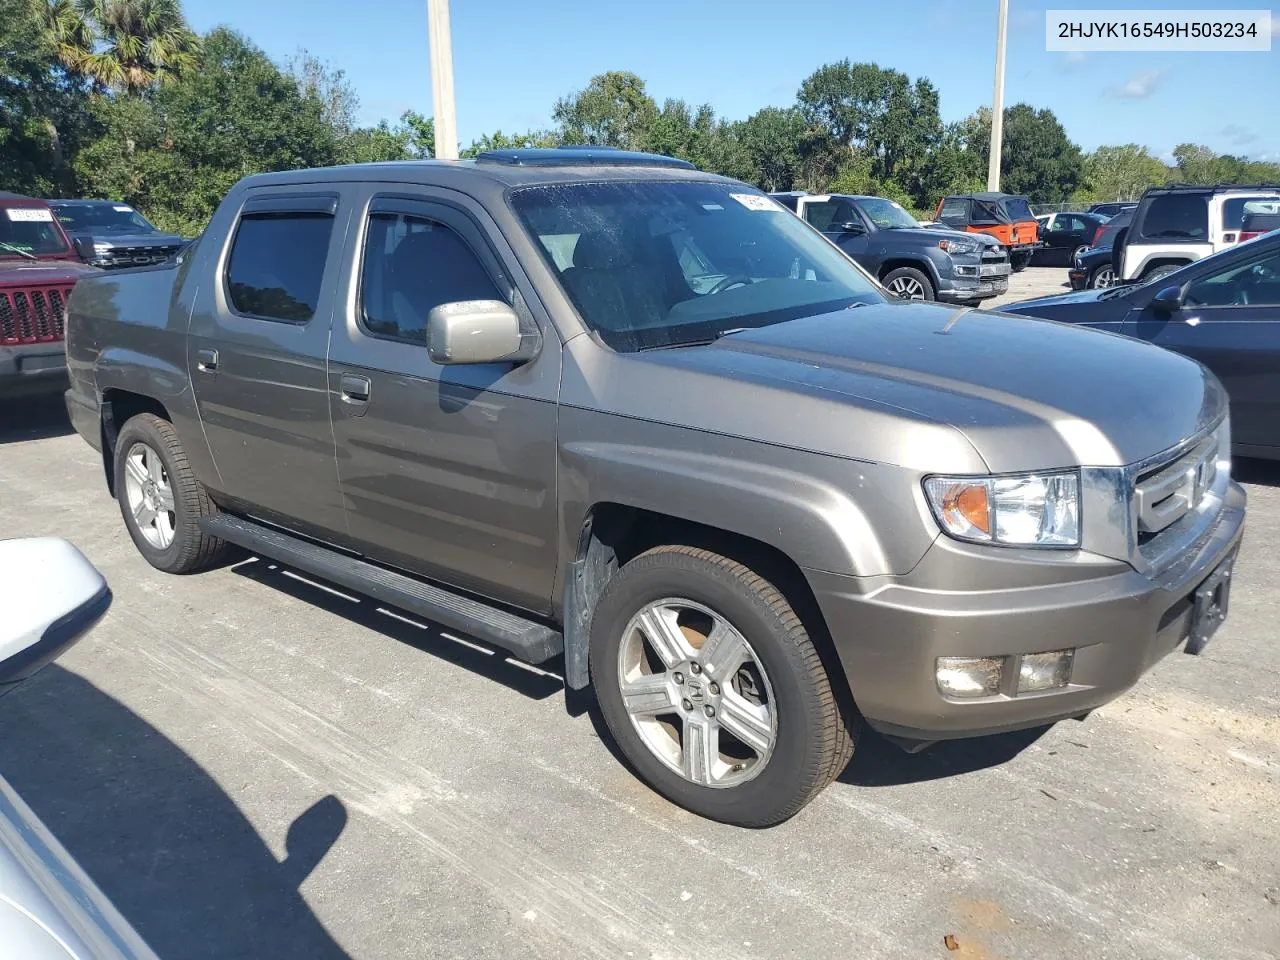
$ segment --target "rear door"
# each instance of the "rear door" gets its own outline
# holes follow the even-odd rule
[[[1269,243],[1270,250],[1248,257],[1244,247],[1226,263],[1210,261],[1183,288],[1184,307],[1166,320],[1146,309],[1126,322],[1123,332],[1197,359],[1221,379],[1231,399],[1233,443],[1280,452],[1280,249]]]
[[[355,549],[383,562],[537,612],[548,612],[557,560],[557,399],[560,370],[560,342],[496,226],[475,202],[450,191],[405,185],[369,186],[348,229],[349,273],[333,325],[327,399],[332,417],[341,488]],[[437,304],[476,299],[502,299],[542,328],[541,354],[527,364],[437,365],[426,351],[426,316]]]
[[[326,540],[342,537],[345,527],[337,482],[327,393],[326,352],[343,236],[336,220],[343,211],[338,191],[315,185],[307,187],[274,187],[251,190],[228,230],[229,242],[208,251],[209,260],[195,266],[209,280],[198,293],[189,328],[188,369],[204,430],[218,474],[220,492],[243,511]]]

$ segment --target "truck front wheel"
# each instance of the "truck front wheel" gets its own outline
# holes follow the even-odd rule
[[[854,735],[842,716],[825,669],[799,617],[777,587],[741,563],[707,550],[684,546],[660,546],[626,564],[607,585],[593,614],[589,665],[603,716],[626,759],[649,785],[675,803],[714,820],[749,827],[770,826],[792,817],[845,768],[854,748]]]
[[[889,272],[882,280],[884,287],[892,294],[901,299],[923,301],[935,301],[935,291],[929,278],[923,271],[910,267],[900,267]]]
[[[169,573],[186,573],[198,570],[215,562],[226,547],[223,542],[204,533],[199,526],[199,518],[215,513],[216,509],[204,488],[191,469],[177,433],[169,422],[148,412],[129,419],[120,430],[115,447],[116,492],[124,522],[138,550],[153,567]]]

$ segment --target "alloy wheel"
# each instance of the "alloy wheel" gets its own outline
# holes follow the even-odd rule
[[[128,506],[139,532],[155,549],[166,550],[173,541],[176,523],[174,497],[168,473],[158,453],[144,442],[138,442],[131,445],[125,460],[125,489]]]
[[[926,299],[924,288],[920,282],[909,276],[903,276],[894,279],[888,286],[888,290],[901,299],[922,301]]]

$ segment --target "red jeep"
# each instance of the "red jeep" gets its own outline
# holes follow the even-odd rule
[[[45,201],[0,191],[0,396],[28,393],[55,392],[65,388],[66,374],[65,347],[63,342],[66,299],[78,278],[100,271],[85,264]]]

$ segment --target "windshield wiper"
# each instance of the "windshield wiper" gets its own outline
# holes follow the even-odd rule
[[[0,242],[0,248],[12,252],[29,259],[38,261],[39,257],[32,253],[17,246],[4,242]]]

